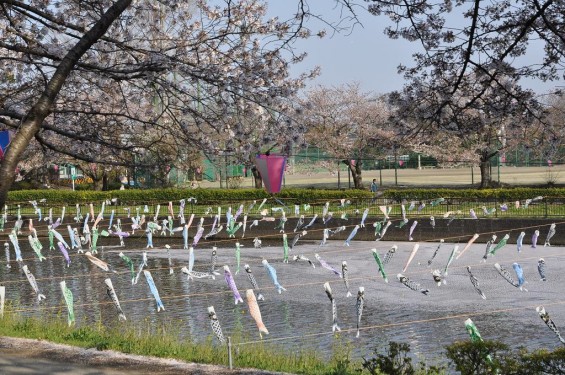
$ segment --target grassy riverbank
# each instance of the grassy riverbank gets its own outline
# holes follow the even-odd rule
[[[194,342],[189,338],[181,338],[176,333],[175,325],[183,322],[172,322],[166,326],[156,327],[144,326],[127,322],[108,327],[101,323],[80,327],[68,326],[63,315],[60,319],[23,317],[6,310],[0,324],[0,336],[47,340],[52,342],[86,348],[95,348],[99,350],[112,350],[124,353],[163,358],[172,358],[188,362],[228,366],[228,346],[220,344],[216,339],[211,337],[205,342]],[[272,371],[301,374],[354,374],[361,367],[360,363],[349,362],[347,349],[340,345],[338,339],[331,355],[331,360],[327,360],[313,350],[289,351],[271,344],[237,345],[244,337],[232,337],[233,347],[232,351],[234,368],[253,368]]]

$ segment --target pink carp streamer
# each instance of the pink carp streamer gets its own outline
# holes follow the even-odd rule
[[[470,247],[479,236],[479,234],[474,234],[473,236],[468,242],[464,249],[459,253],[455,259],[459,259]]]
[[[254,319],[259,330],[260,337],[262,338],[262,333],[269,334],[267,329],[262,320],[261,312],[260,312],[258,304],[254,293],[252,289],[246,289],[246,297],[249,308],[249,312],[252,318]]]
[[[413,259],[417,252],[419,248],[419,243],[415,244],[405,265],[402,271],[402,272],[406,272],[407,269],[409,265]]]

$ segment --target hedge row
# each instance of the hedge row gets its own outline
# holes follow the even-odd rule
[[[177,201],[184,198],[194,197],[202,204],[208,204],[221,201],[237,202],[264,199],[272,196],[262,189],[165,189],[135,190],[96,191],[46,190],[27,190],[13,191],[8,194],[8,203],[26,202],[45,198],[49,203],[65,203],[70,204],[96,202],[114,198],[118,198],[122,202],[132,203]],[[524,200],[538,196],[549,197],[565,197],[565,188],[504,188],[499,189],[391,189],[383,191],[382,197],[400,202],[404,199],[409,200],[425,200],[437,198],[460,198],[470,200],[484,200],[497,199],[503,201]],[[286,188],[274,196],[289,203],[312,203],[318,201],[323,201],[345,199],[365,199],[373,197],[371,192],[364,190],[333,190]]]
[[[48,190],[29,190],[11,191],[8,195],[8,203],[14,203],[45,199],[50,203],[63,203],[70,204],[96,202],[116,198],[121,202],[135,203],[176,201],[193,197],[197,199],[199,204],[208,204],[220,201],[231,201],[235,202],[264,199],[272,196],[262,189],[232,189],[228,190],[212,189],[163,189],[131,190],[94,191]],[[298,189],[288,188],[275,195],[279,199],[292,203],[309,203],[313,201],[368,198],[373,197],[371,192],[360,190],[328,190]]]
[[[395,200],[399,202],[404,199],[420,200],[440,198],[462,198],[470,200],[487,200],[496,199],[502,201],[509,201],[530,199],[538,196],[549,197],[565,197],[565,188],[519,188],[477,189],[390,189],[383,192],[383,197]]]

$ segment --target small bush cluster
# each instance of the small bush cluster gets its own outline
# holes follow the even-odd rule
[[[446,373],[448,368],[453,369],[462,375],[483,375],[494,374],[517,375],[540,375],[544,374],[559,375],[565,374],[565,347],[559,347],[553,351],[542,349],[531,352],[523,348],[512,350],[503,342],[486,340],[477,342],[467,341],[456,342],[445,347],[445,354],[447,358],[447,368],[442,366],[427,366],[424,362],[420,361],[417,367],[413,365],[412,359],[409,355],[410,345],[403,343],[390,342],[388,350],[383,354],[374,348],[373,357],[363,359],[361,371],[374,375],[382,374],[393,375],[413,375],[424,374],[433,375]]]

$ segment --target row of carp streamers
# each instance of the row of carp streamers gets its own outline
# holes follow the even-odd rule
[[[78,253],[83,253],[82,245],[88,245],[89,251],[84,254],[88,260],[105,271],[114,271],[110,265],[94,256],[97,252],[96,243],[98,236],[117,235],[123,247],[123,239],[131,233],[122,231],[120,218],[113,226],[115,211],[111,211],[108,229],[98,233],[98,225],[104,217],[104,202],[99,214],[94,220],[94,212],[92,203],[85,219],[81,213],[80,206],[76,204],[76,215],[74,219],[79,224],[84,218],[83,235],[79,237],[77,228],[67,226],[71,246],[56,229],[64,220],[65,206],[60,217],[54,223],[51,208],[48,217],[42,219],[49,222],[48,229],[50,249],[54,249],[53,243],[55,238],[68,267],[70,263],[68,250],[76,248]],[[158,224],[159,204],[156,209],[153,221],[147,222],[145,232],[147,236],[147,248],[153,248],[152,235],[160,230],[162,235],[183,231],[183,248],[189,250],[189,266],[181,269],[190,279],[199,278],[216,279],[217,248],[212,248],[211,267],[210,272],[198,272],[193,270],[194,260],[194,249],[204,232],[204,217],[200,218],[196,233],[190,247],[188,239],[188,229],[193,221],[194,213],[185,223],[184,212],[186,200],[181,200],[178,214],[182,227],[173,227],[174,210],[171,201],[168,206],[168,216]],[[118,254],[130,270],[132,284],[137,284],[142,271],[157,304],[157,312],[165,309],[150,271],[142,269],[147,266],[147,255],[144,251],[137,273],[132,259],[122,253]],[[253,289],[248,289],[245,294],[250,314],[255,321],[261,335],[269,333],[263,322],[257,301],[265,300],[261,292],[255,297],[254,290],[260,289],[250,267],[247,263],[244,268]],[[46,297],[41,293],[33,275],[23,263],[17,237],[21,232],[22,221],[18,206],[17,220],[9,236],[15,252],[17,261],[40,302]],[[301,214],[294,230],[296,234],[290,247],[284,232],[285,212],[282,208],[271,208],[283,214],[277,227],[283,234],[284,263],[288,263],[288,252],[316,221],[318,214],[307,222]],[[458,246],[454,247],[443,270],[436,269],[432,271],[432,276],[437,285],[445,284],[449,266],[455,259],[459,259],[479,236],[475,233],[462,251],[458,252]],[[522,268],[517,262],[512,265],[517,277],[517,282],[504,266],[495,263],[494,267],[505,280],[521,290],[527,291],[524,287],[525,281]],[[419,248],[419,244],[415,244],[401,273],[397,274],[398,281],[412,290],[428,295],[429,291],[404,275]],[[233,216],[229,207],[226,213],[226,230],[231,238],[241,227],[245,236],[247,217],[245,213],[243,221],[236,224],[237,219],[243,212],[245,206],[241,205]],[[315,257],[321,266],[344,280],[347,292],[346,297],[352,296],[349,287],[347,262],[343,261],[339,272],[315,253]],[[379,274],[388,283],[385,265],[391,260],[397,249],[395,245],[381,258],[376,249],[372,249],[372,254],[377,264]],[[391,222],[389,215],[392,207],[380,206],[384,219],[373,224],[377,241],[383,238]],[[496,234],[487,242],[484,261],[506,245],[509,238],[509,233],[496,243]],[[41,253],[42,245],[30,218],[28,241],[41,262],[45,258]],[[339,331],[336,301],[330,285],[327,281],[323,287],[332,305],[332,332]],[[105,282],[108,295],[115,305],[120,320],[126,320],[111,279],[107,278]],[[233,292],[235,304],[243,301],[229,267],[224,265],[224,277],[228,286]],[[72,293],[62,280],[60,287],[68,309],[68,321],[70,326],[74,321]],[[131,220],[132,234],[145,223],[145,215],[140,215],[141,207],[136,207],[136,217],[126,207],[127,215]],[[213,331],[221,342],[225,341],[214,307],[210,306],[208,311]],[[286,290],[278,281],[275,268],[264,259],[262,263],[279,294]],[[359,287],[356,304],[358,338],[365,295],[364,287]],[[211,230],[203,238],[209,238],[224,229],[220,222],[222,209],[218,207]],[[355,226],[344,243],[348,246],[359,228],[365,227],[369,209],[363,212],[360,224]],[[266,199],[257,208],[263,219],[253,221],[250,228],[262,221],[275,221],[263,207]],[[544,321],[563,341],[556,327],[543,308],[539,306],[538,311]],[[344,226],[333,229],[325,228],[320,245],[324,245],[329,237],[344,230]],[[487,299],[480,289],[478,280],[467,266],[471,283],[481,298]],[[332,217],[328,201],[323,208],[322,221],[326,225]],[[545,281],[545,262],[541,257],[537,263],[541,280]],[[552,223],[543,246],[550,246],[550,240],[555,233],[556,225]],[[240,245],[237,241],[236,246],[236,275],[240,268]],[[314,263],[302,254],[293,256],[294,261],[306,261],[314,268]],[[5,286],[0,288],[0,312],[4,311]],[[428,261],[430,267],[444,242],[443,238]],[[517,240],[517,250],[521,252],[525,232],[521,232]],[[7,267],[11,267],[9,245],[5,243]],[[403,218],[398,227],[407,223],[405,205],[401,204]],[[7,221],[7,207],[0,219],[1,230]],[[532,236],[532,247],[536,247],[539,234],[537,229]],[[458,215],[448,211],[443,218],[450,217],[448,224]],[[415,219],[409,231],[409,239],[413,240],[412,235],[417,223]],[[441,198],[430,202],[431,207],[440,204],[445,199]],[[170,246],[166,245],[171,274],[173,270],[169,251]],[[41,211],[36,202],[31,202],[35,208],[41,221]],[[525,201],[524,208],[542,197]],[[348,203],[341,199],[339,207],[347,207]],[[407,211],[415,209],[416,203],[412,202]],[[261,243],[256,237],[254,247],[260,247]],[[418,207],[419,212],[426,206],[423,201]],[[91,231],[88,224],[90,218],[94,223]],[[484,209],[485,215],[492,214],[492,210]],[[295,205],[295,214],[299,216],[299,207]],[[435,220],[431,216],[431,223],[434,228]],[[508,206],[502,205],[500,210],[506,210]],[[209,207],[206,214],[210,214],[213,210]],[[250,212],[255,202],[247,208]],[[146,205],[142,211],[149,212]],[[519,209],[520,203],[516,202],[515,206]],[[304,210],[311,208],[305,205]]]

